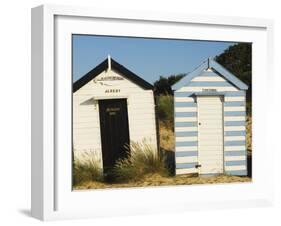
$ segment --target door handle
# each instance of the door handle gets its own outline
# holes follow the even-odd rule
[[[197,168],[201,167],[201,164],[197,164],[196,166],[195,164],[195,168]]]
[[[199,122],[198,125],[201,125],[201,122]]]

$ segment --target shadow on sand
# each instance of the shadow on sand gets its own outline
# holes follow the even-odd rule
[[[160,153],[161,157],[163,157],[165,162],[166,168],[170,171],[168,172],[172,175],[175,175],[175,153],[174,151],[164,150],[166,149],[161,149]]]
[[[248,175],[246,176],[251,177],[252,177],[252,156],[253,155],[249,154],[247,156],[247,165]]]

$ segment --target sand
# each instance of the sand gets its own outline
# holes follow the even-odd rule
[[[110,183],[91,181],[83,183],[74,187],[74,190],[91,189],[117,188],[132,187],[137,187],[158,186],[181,185],[185,185],[206,184],[213,184],[230,183],[251,182],[251,178],[248,177],[223,175],[203,177],[193,176],[188,176],[186,175],[182,176],[168,177],[162,176],[158,174],[149,174],[140,179],[136,181],[132,181],[125,183]]]

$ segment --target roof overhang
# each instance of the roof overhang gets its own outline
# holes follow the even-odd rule
[[[104,71],[110,68],[111,69],[119,73],[124,77],[133,82],[142,88],[146,90],[153,90],[153,85],[152,85],[137,75],[120,64],[116,61],[114,59],[110,58],[105,60],[74,83],[73,84],[73,93],[74,93]]]
[[[204,70],[211,69],[215,70],[215,72],[216,72],[222,76],[228,81],[235,86],[241,90],[247,90],[248,88],[248,86],[240,80],[234,75],[214,60],[210,58],[206,61],[205,61],[198,67],[193,71],[184,77],[179,81],[172,86],[172,90],[177,90],[183,87],[184,86],[188,86],[188,85],[192,79],[201,74]]]
[[[226,95],[226,92],[220,92],[212,91],[214,92],[210,91],[212,92],[196,92],[191,95],[192,96],[222,96]]]

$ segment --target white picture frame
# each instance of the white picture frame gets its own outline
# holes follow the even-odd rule
[[[266,122],[271,103],[268,99],[270,95],[270,85],[273,80],[272,66],[273,58],[273,24],[272,20],[245,18],[190,15],[144,12],[120,11],[112,9],[95,9],[66,6],[44,5],[32,9],[32,187],[32,216],[42,220],[49,220],[137,214],[164,212],[175,212],[200,209],[245,207],[271,205],[273,201],[273,178],[268,176],[273,170],[272,159],[273,152],[266,141],[267,127]],[[115,189],[75,192],[71,188],[71,130],[69,106],[71,102],[71,45],[69,35],[74,33],[142,37],[176,38],[202,40],[245,41],[253,43],[253,172],[253,178],[251,183],[237,184],[195,185],[160,187]]]

